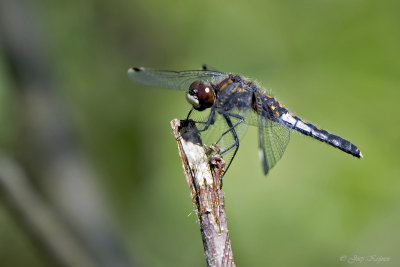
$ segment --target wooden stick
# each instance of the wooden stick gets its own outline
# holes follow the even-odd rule
[[[196,127],[194,123],[190,121],[181,121],[175,118],[171,123],[174,136],[177,141],[179,152],[182,162],[183,168],[191,193],[192,200],[200,226],[206,258],[208,266],[235,266],[228,229],[224,201],[224,197],[221,184],[222,180],[223,171],[225,164],[220,155],[214,152],[212,156],[208,157]],[[218,148],[214,147],[214,151]]]

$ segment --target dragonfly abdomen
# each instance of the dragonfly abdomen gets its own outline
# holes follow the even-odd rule
[[[302,120],[298,117],[288,112],[281,115],[281,120],[288,126],[297,131],[301,133],[312,137],[320,141],[328,143],[330,145],[339,149],[361,159],[362,155],[359,149],[353,144],[349,141],[342,138],[336,135],[330,133],[323,129],[319,128],[312,124]]]

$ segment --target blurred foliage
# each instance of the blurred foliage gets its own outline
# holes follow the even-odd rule
[[[354,142],[366,156],[361,161],[307,137],[293,134],[285,155],[265,179],[257,154],[256,129],[250,129],[241,144],[241,148],[224,181],[228,217],[235,259],[238,266],[353,266],[349,263],[340,262],[340,256],[365,256],[374,255],[392,258],[383,266],[399,266],[400,226],[400,170],[398,149],[400,145],[400,118],[396,103],[400,97],[400,5],[398,1],[351,0],[259,1],[167,1],[155,0],[141,1],[107,0],[59,1],[37,1],[44,27],[43,32],[57,77],[63,88],[58,88],[86,151],[101,174],[99,181],[105,190],[129,248],[142,266],[205,266],[201,239],[169,122],[173,118],[184,118],[190,108],[181,92],[166,91],[149,88],[133,83],[127,78],[126,70],[133,65],[176,70],[195,69],[206,63],[222,71],[239,73],[255,79],[297,115]],[[44,266],[40,255],[15,224],[6,209],[0,205],[0,261],[2,266]],[[10,82],[7,78],[7,67],[2,63],[0,53],[0,145],[11,154],[18,137]]]

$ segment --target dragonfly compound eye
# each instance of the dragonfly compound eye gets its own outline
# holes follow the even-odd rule
[[[212,106],[214,103],[214,96],[213,91],[211,88],[211,87],[202,84],[200,85],[199,85],[197,94],[200,106],[204,108],[208,108]]]
[[[214,103],[214,96],[213,91],[211,87],[203,84],[199,80],[195,80],[189,87],[189,90],[186,96],[187,101],[197,110],[201,111],[212,106]]]

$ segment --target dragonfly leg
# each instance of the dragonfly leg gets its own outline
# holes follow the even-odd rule
[[[194,111],[194,108],[192,107],[187,116],[185,120],[186,121],[188,121],[192,112]],[[203,122],[205,121],[198,121],[192,120],[194,123],[199,124],[207,124],[208,122],[209,121]],[[203,131],[205,130],[201,130],[199,131]]]
[[[194,109],[194,107],[192,107],[189,112],[186,118],[186,121],[188,121],[190,116]]]
[[[199,130],[199,132],[201,132],[206,131],[213,122],[213,121],[215,114],[215,110],[213,109],[211,109],[209,116],[206,122],[202,122],[200,121],[195,123],[198,123],[205,124],[204,128]]]
[[[221,152],[221,155],[227,152],[234,147],[236,147],[231,159],[224,172],[224,176],[225,174],[229,168],[239,148],[239,139],[235,130],[235,126],[236,127],[241,123],[245,120],[244,119],[243,117],[239,115],[226,112],[222,114],[227,123],[229,127],[229,129],[225,132],[222,135],[219,139],[217,143],[221,140],[222,136],[229,132],[231,132],[234,139],[235,143],[228,148]],[[239,123],[238,121],[234,126],[233,124],[230,117],[231,116],[239,119]]]
[[[230,132],[241,123],[245,120],[244,119],[242,116],[232,113],[230,113],[226,112],[224,115],[225,118],[225,115],[229,117],[230,116],[234,117],[240,120],[231,127],[228,123],[228,125],[230,128],[222,134],[216,143],[218,144],[218,142],[222,139],[224,135]],[[224,152],[225,152],[231,149],[234,146],[231,146],[231,147],[225,150]],[[232,126],[232,121],[231,124]]]

